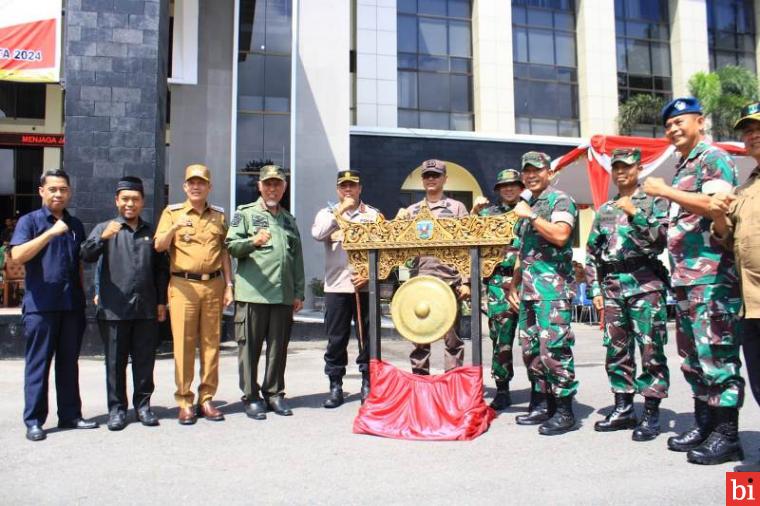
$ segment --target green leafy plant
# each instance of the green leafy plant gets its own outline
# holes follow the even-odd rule
[[[314,297],[324,297],[324,283],[322,279],[316,278],[312,278],[309,283],[309,287],[311,292]]]
[[[659,123],[660,119],[660,112],[666,103],[665,99],[659,96],[647,94],[635,94],[619,106],[619,111],[617,120],[619,133],[622,135],[629,135],[640,125],[655,125]]]
[[[709,132],[714,140],[727,140],[736,138],[733,126],[740,114],[741,108],[753,101],[757,101],[760,95],[758,80],[754,73],[745,67],[733,66],[725,66],[713,72],[698,72],[689,79],[689,92],[700,101],[704,112],[710,121]]]

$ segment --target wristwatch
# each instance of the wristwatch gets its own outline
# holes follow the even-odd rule
[[[533,222],[539,217],[537,213],[536,212],[532,212],[530,216],[528,218],[531,223]]]

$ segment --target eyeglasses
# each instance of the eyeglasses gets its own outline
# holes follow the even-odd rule
[[[441,177],[442,175],[443,174],[432,172],[422,173],[422,178],[425,179],[432,178],[436,179]]]

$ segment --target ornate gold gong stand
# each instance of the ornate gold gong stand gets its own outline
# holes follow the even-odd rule
[[[490,276],[497,264],[503,259],[505,246],[512,242],[517,216],[513,213],[488,217],[470,216],[462,218],[435,218],[424,204],[418,215],[411,219],[378,220],[372,223],[354,223],[338,218],[343,238],[343,246],[347,253],[352,270],[369,279],[369,303],[370,335],[369,343],[370,359],[380,359],[380,319],[378,281],[387,278],[394,267],[401,266],[408,260],[420,256],[435,256],[442,262],[456,268],[463,277],[470,278],[472,308],[471,325],[472,365],[481,365],[482,361],[480,305],[481,305],[480,278]]]

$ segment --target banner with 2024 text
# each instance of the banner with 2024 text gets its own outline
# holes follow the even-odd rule
[[[27,82],[59,82],[61,67],[61,22],[62,0],[0,0],[0,80]]]

